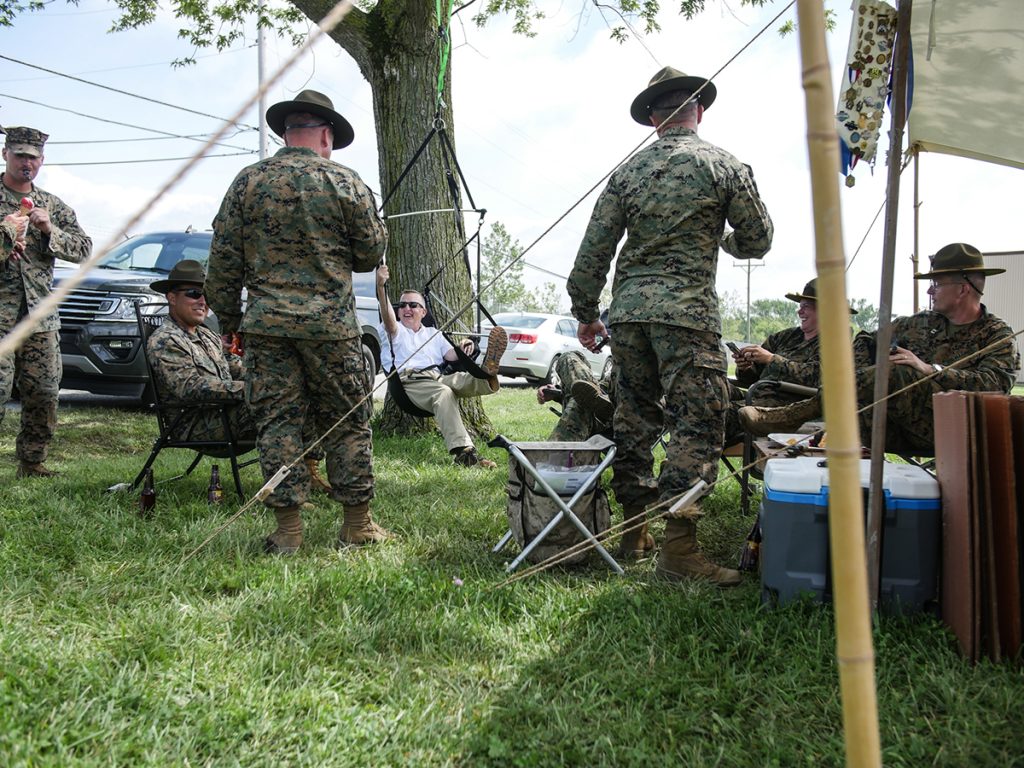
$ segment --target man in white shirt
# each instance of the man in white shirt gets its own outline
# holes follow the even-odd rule
[[[377,294],[383,321],[379,329],[382,342],[382,363],[385,371],[398,370],[407,397],[416,407],[432,413],[456,464],[467,466],[496,467],[495,463],[479,455],[462,421],[457,399],[492,394],[499,389],[497,375],[500,359],[507,346],[507,335],[504,329],[496,326],[490,330],[487,348],[481,366],[488,378],[477,378],[466,372],[442,374],[438,368],[446,361],[451,362],[458,360],[456,350],[436,328],[424,326],[422,322],[427,312],[422,294],[413,290],[403,290],[397,306],[398,315],[388,299],[385,286],[389,277],[387,265],[380,265],[376,275]],[[461,345],[466,354],[471,353],[473,344],[466,338]]]

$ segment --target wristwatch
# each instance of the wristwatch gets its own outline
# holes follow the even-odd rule
[[[943,370],[943,366],[936,364],[932,363],[932,367],[936,373],[940,372]]]

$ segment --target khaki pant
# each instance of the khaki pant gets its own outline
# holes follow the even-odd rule
[[[497,383],[492,387],[489,379],[479,379],[465,372],[442,375],[435,370],[424,371],[402,371],[401,378],[403,388],[414,405],[423,410],[431,412],[444,438],[448,451],[471,446],[473,442],[462,422],[457,399],[487,395],[497,391]]]

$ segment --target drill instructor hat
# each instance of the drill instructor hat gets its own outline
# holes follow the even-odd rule
[[[653,102],[661,95],[675,90],[684,90],[695,93],[703,86],[696,98],[706,111],[716,99],[717,91],[715,85],[706,78],[698,76],[690,76],[672,67],[665,67],[656,73],[650,81],[649,86],[638,95],[631,104],[630,113],[634,120],[643,125],[650,127],[650,114]]]
[[[334,110],[332,101],[325,95],[313,90],[303,90],[293,100],[280,102],[269,107],[266,113],[266,121],[275,134],[283,138],[285,131],[285,122],[288,115],[296,113],[306,113],[316,115],[330,124],[333,129],[333,140],[332,149],[339,149],[350,145],[354,138],[354,132],[350,123],[340,114]]]
[[[944,274],[967,273],[980,273],[984,275],[994,275],[1003,273],[1007,270],[1000,268],[985,268],[982,253],[974,246],[964,243],[953,243],[943,247],[931,257],[930,270],[924,273],[918,273],[914,275],[914,279],[929,279]]]
[[[206,277],[203,265],[198,261],[190,259],[184,259],[176,264],[171,270],[166,278],[152,282],[149,287],[156,292],[166,294],[181,284],[196,284],[200,286],[204,284]]]
[[[805,300],[817,302],[816,287],[816,277],[807,283],[804,288],[802,293],[789,293],[785,294],[785,298],[798,303]],[[858,314],[858,311],[851,307],[849,307],[850,314]]]

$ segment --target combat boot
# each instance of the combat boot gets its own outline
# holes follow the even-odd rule
[[[806,422],[819,418],[822,414],[820,396],[815,396],[789,405],[774,407],[750,406],[741,407],[738,411],[738,417],[743,429],[754,435],[762,437],[774,432],[795,432]]]
[[[328,482],[321,475],[319,469],[319,459],[307,458],[305,462],[310,478],[310,486],[312,490],[318,491],[327,494],[333,489]]]
[[[58,472],[49,469],[41,462],[37,463],[25,461],[21,461],[16,473],[17,478],[29,478],[33,477],[52,478],[58,476]]]
[[[742,577],[738,571],[718,566],[709,561],[699,550],[696,534],[696,524],[693,520],[682,518],[669,518],[666,523],[665,536],[661,551],[657,562],[656,573],[663,578],[673,581],[681,581],[687,579],[704,579],[718,586],[734,586],[741,583]]]
[[[342,547],[351,545],[358,546],[380,543],[392,537],[391,533],[374,522],[369,511],[369,502],[356,505],[345,505],[344,510],[344,516],[339,537],[338,546]]]
[[[272,508],[277,522],[277,529],[264,540],[264,552],[268,554],[294,554],[302,544],[303,538],[303,525],[299,505],[280,508]]]
[[[611,424],[614,413],[614,404],[600,388],[597,384],[587,381],[577,381],[572,386],[571,390],[573,398],[577,400],[581,406],[602,422]]]
[[[645,518],[645,511],[631,512],[624,510],[624,526],[627,530],[622,535],[617,553],[618,558],[628,560],[639,559],[647,555],[654,550],[655,542],[648,529],[648,523],[639,524],[641,519]]]

